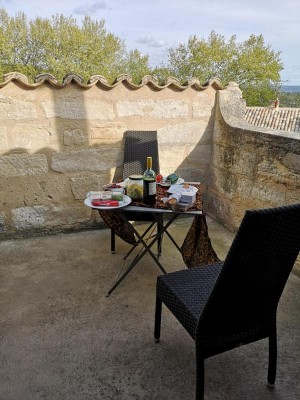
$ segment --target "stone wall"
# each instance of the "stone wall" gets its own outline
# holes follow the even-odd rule
[[[214,131],[213,148],[207,198],[207,212],[231,230],[236,231],[239,226],[246,209],[273,207],[300,202],[300,134],[262,128],[248,124],[244,118],[246,106],[242,98],[242,94],[237,85],[233,84],[218,93]],[[293,270],[300,276],[300,255]]]
[[[165,86],[159,86],[153,77],[146,77],[140,85],[133,85],[128,77],[122,76],[111,86],[102,77],[94,77],[88,84],[84,84],[79,77],[68,77],[61,85],[51,76],[44,76],[34,84],[29,84],[24,76],[17,74],[10,74],[0,89],[0,240],[38,234],[44,234],[104,226],[97,213],[84,206],[83,201],[88,190],[99,190],[103,184],[120,178],[123,160],[123,135],[126,130],[157,130],[158,134],[161,172],[166,175],[174,171],[187,180],[199,180],[203,183],[206,212],[220,221],[231,230],[236,231],[246,209],[276,206],[300,202],[300,134],[255,127],[244,120],[246,106],[238,85],[230,84],[224,89],[216,79],[203,87],[195,79],[182,86],[175,80],[169,79]],[[300,261],[297,268],[300,272]]]
[[[182,87],[173,79],[161,88],[150,76],[138,86],[133,85],[128,77],[122,77],[113,85],[107,85],[103,77],[93,77],[89,84],[83,84],[79,77],[69,77],[61,85],[51,76],[44,76],[34,84],[29,84],[24,76],[10,73],[0,89],[0,239],[30,235],[89,228],[100,225],[98,214],[83,205],[83,200],[88,190],[99,190],[102,185],[120,177],[123,158],[123,135],[126,130],[158,130],[161,172],[166,175],[174,171],[187,180],[201,180],[206,188],[211,157],[216,91],[222,87],[216,80],[203,87],[194,79]]]
[[[219,98],[214,129],[214,141],[208,198],[208,211],[232,230],[236,230],[240,223],[246,209],[271,207],[300,202],[300,134],[255,127],[244,120],[245,104],[241,97],[242,93],[235,84],[218,93]]]

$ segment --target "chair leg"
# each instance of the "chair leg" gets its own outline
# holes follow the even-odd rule
[[[196,393],[195,400],[203,400],[204,398],[204,359],[198,355],[198,357],[196,353]]]
[[[155,319],[154,336],[155,342],[159,343],[160,339],[161,319],[162,305],[162,301],[157,296],[156,298],[156,302],[155,315]]]
[[[269,337],[269,355],[268,376],[268,386],[272,388],[273,387],[274,387],[276,377],[277,361],[277,338],[276,327],[275,327]]]
[[[111,254],[115,254],[115,234],[113,230],[111,228]]]

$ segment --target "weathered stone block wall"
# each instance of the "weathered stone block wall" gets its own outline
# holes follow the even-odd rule
[[[241,92],[235,85],[219,92],[219,100],[216,115],[212,164],[209,188],[208,210],[232,230],[236,230],[240,223],[246,209],[269,207],[298,203],[300,202],[300,134],[254,127],[246,123],[243,118],[245,105],[241,97]]]
[[[123,135],[126,130],[158,130],[161,173],[166,174],[176,172],[185,179],[201,181],[206,185],[211,156],[216,91],[218,85],[213,83],[203,88],[195,81],[183,87],[171,81],[164,88],[157,85],[150,79],[136,87],[126,78],[120,80],[113,86],[104,83],[102,78],[92,80],[91,84],[84,85],[78,80],[69,79],[62,85],[57,84],[55,80],[48,79],[33,85],[27,84],[25,77],[11,75],[15,78],[0,87],[0,238],[4,238],[53,232],[88,228],[100,223],[98,213],[92,211],[82,203],[88,190],[99,190],[102,185],[119,178],[123,159]]]
[[[246,123],[244,119],[245,104],[241,98],[241,92],[238,87],[232,86],[218,93],[219,100],[216,115],[212,164],[208,194],[208,203],[209,213],[213,215],[231,230],[235,231],[238,227],[246,209],[273,207],[300,202],[300,135],[296,133],[291,134],[286,132],[255,127]],[[300,274],[300,259],[297,264],[297,268]]]

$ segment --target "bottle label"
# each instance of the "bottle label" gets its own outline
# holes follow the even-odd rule
[[[155,195],[156,193],[156,183],[155,181],[153,182],[149,182],[148,191],[148,195]]]

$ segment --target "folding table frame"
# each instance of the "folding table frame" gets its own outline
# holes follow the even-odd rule
[[[202,211],[189,211],[183,212],[164,209],[157,209],[146,207],[127,206],[121,209],[112,210],[112,212],[117,212],[132,231],[138,240],[131,248],[124,258],[126,259],[140,243],[144,248],[139,252],[131,262],[124,273],[119,277],[115,283],[109,290],[106,295],[108,297],[117,287],[144,256],[147,252],[152,258],[163,273],[167,273],[159,261],[160,252],[160,248],[159,248],[157,257],[150,248],[162,237],[163,233],[167,235],[180,253],[180,248],[172,236],[167,230],[180,215],[187,215],[191,216],[202,215]],[[139,233],[134,226],[130,223],[126,217],[126,213],[121,212],[126,211],[144,213],[150,213],[153,215],[153,219],[142,234]],[[157,223],[158,227],[155,234],[151,235],[147,240],[146,236]],[[168,214],[170,217],[168,221],[164,221],[164,214]],[[150,239],[150,243],[148,245],[146,241]]]

